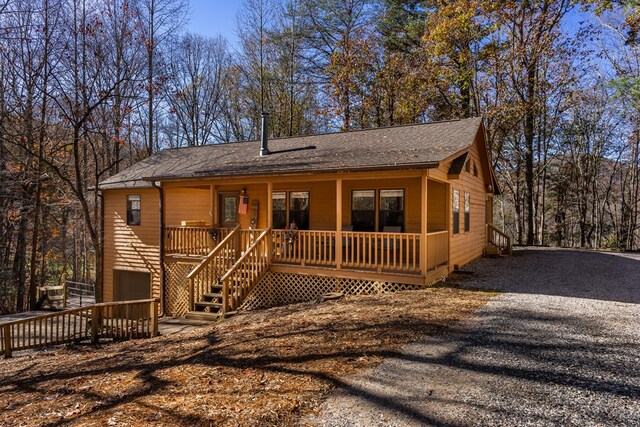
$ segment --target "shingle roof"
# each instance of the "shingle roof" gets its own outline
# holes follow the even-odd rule
[[[323,172],[408,168],[413,167],[436,167],[439,162],[471,146],[481,124],[481,117],[459,120],[400,126],[269,140],[270,155],[259,157],[260,141],[253,141],[163,150],[102,182],[99,187],[103,189],[148,186],[148,181],[196,177],[218,177]]]

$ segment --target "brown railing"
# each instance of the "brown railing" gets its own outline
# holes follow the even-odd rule
[[[169,255],[173,254],[206,255],[233,230],[232,228],[171,226],[164,228],[164,253]]]
[[[491,224],[487,224],[487,243],[492,244],[497,247],[506,252],[510,255],[512,254],[512,247],[511,238],[506,234],[495,227]]]
[[[294,263],[303,265],[335,265],[335,231],[297,231],[293,233],[287,230],[272,230],[273,250],[273,262]]]
[[[54,345],[91,340],[95,342],[101,338],[124,339],[151,337],[156,336],[158,332],[158,300],[154,299],[114,302],[97,304],[9,322],[0,324],[0,354],[6,358],[11,357],[12,352]]]
[[[369,269],[374,269],[378,271],[411,272],[410,273],[420,272],[420,234],[414,233],[357,232],[342,232],[342,251],[343,255],[342,266]]]
[[[207,254],[207,257],[194,268],[187,276],[189,283],[189,309],[193,311],[196,302],[201,300],[204,293],[211,292],[211,285],[219,282],[220,279],[234,263],[240,255],[240,249],[245,247],[240,245],[243,233],[238,226],[229,232],[211,252]]]
[[[442,231],[427,233],[427,270],[433,270],[441,266],[448,264],[449,236],[449,232],[446,230]]]
[[[244,299],[259,280],[268,270],[270,262],[270,231],[269,229],[262,232],[253,242],[236,262],[224,275],[221,280],[222,284],[223,305],[222,310],[223,315],[238,308]]]

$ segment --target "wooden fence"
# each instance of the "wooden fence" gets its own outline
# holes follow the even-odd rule
[[[0,324],[0,354],[6,358],[10,357],[14,351],[24,350],[74,342],[90,341],[95,342],[103,338],[115,339],[113,340],[152,337],[158,335],[158,299],[149,299],[147,300],[123,301],[97,304],[9,322]]]

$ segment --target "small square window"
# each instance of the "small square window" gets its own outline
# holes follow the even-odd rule
[[[140,195],[127,195],[127,213],[126,211],[127,218],[127,225],[137,226],[141,224],[141,199]]]

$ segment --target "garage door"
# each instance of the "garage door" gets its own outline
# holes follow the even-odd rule
[[[114,270],[114,300],[119,301],[130,300],[149,299],[151,294],[150,291],[150,273],[119,270]]]

